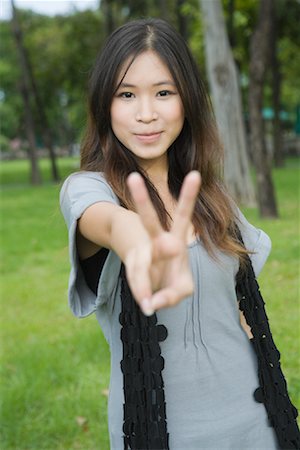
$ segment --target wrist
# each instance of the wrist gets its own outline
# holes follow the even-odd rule
[[[111,247],[120,258],[126,265],[128,261],[137,251],[137,249],[145,248],[150,244],[150,240],[148,234],[144,228],[139,216],[135,213],[122,208],[116,212],[112,222],[111,231]]]

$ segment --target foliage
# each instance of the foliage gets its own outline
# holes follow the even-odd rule
[[[1,152],[8,152],[10,148],[9,143],[9,139],[5,136],[1,134],[0,135],[0,148]]]
[[[300,62],[300,58],[298,49],[300,44],[300,37],[299,26],[297,18],[300,13],[300,4],[295,0],[276,0],[278,38],[278,56],[280,63],[280,68],[282,79],[282,108],[294,115],[296,107],[299,103],[300,99],[294,93],[300,90],[299,80]],[[242,79],[243,97],[247,98],[248,82],[249,58],[249,43],[257,18],[259,1],[255,0],[223,0],[224,10],[228,22],[229,18],[229,3],[233,1],[235,7],[233,14],[233,29],[234,27],[233,46],[234,56],[241,73]],[[269,73],[269,79],[268,84],[265,90],[265,106],[272,105],[271,73]],[[245,100],[245,109],[247,109]]]
[[[90,11],[76,12],[69,17],[61,16],[52,18],[26,11],[19,14],[28,55],[36,79],[39,92],[47,113],[48,120],[58,143],[62,144],[74,142],[80,135],[85,119],[85,95],[88,73],[92,65],[103,38],[103,28],[99,13]],[[10,23],[4,22],[0,30],[3,47],[3,59],[0,66],[1,88],[4,93],[4,98],[1,104],[5,119],[4,127],[2,132],[11,138],[24,133],[22,125],[22,105],[19,93],[16,88],[20,77],[16,52],[13,39],[10,30]],[[20,126],[18,130],[15,123],[17,119]],[[12,110],[15,114],[7,114]]]
[[[67,282],[69,270],[66,228],[58,207],[59,185],[51,184],[49,161],[43,160],[41,165],[46,183],[41,187],[30,187],[28,181],[28,161],[3,162],[1,166],[2,196],[1,200],[1,275],[1,360],[1,450],[76,450],[109,450],[106,417],[110,357],[108,346],[93,316],[81,321],[72,317],[67,304]],[[291,397],[299,408],[300,404],[298,345],[299,298],[298,271],[299,242],[298,238],[299,216],[296,206],[299,163],[295,160],[290,160],[284,169],[276,169],[275,176],[281,210],[281,219],[260,221],[255,210],[247,210],[246,214],[252,223],[264,229],[270,236],[273,242],[273,250],[260,280],[275,339],[282,355],[282,366],[288,380]],[[78,169],[78,159],[59,160],[60,170],[63,176]]]
[[[79,140],[85,125],[85,94],[89,72],[98,51],[102,45],[107,33],[107,17],[105,7],[109,7],[113,20],[113,25],[117,26],[133,18],[145,16],[164,17],[179,29],[181,20],[187,25],[187,39],[205,77],[204,62],[203,34],[199,4],[198,0],[165,0],[161,2],[150,0],[146,2],[122,0],[103,0],[99,9],[95,11],[75,11],[67,16],[50,17],[24,10],[18,11],[27,49],[39,90],[56,143],[60,145],[70,144]],[[19,81],[21,77],[16,49],[9,22],[1,22],[0,31],[1,54],[0,69],[1,90],[0,97],[1,133],[8,138],[24,137],[23,107],[19,92]],[[300,90],[299,80],[300,62],[298,49],[300,42],[300,36],[297,18],[299,16],[300,6],[296,0],[276,0],[279,16],[279,56],[282,66],[282,77],[283,81],[282,98],[283,107],[289,111],[293,111],[299,101],[294,91]],[[234,54],[241,72],[244,88],[244,98],[246,98],[247,88],[249,51],[249,41],[257,15],[258,4],[257,0],[223,0],[224,11],[229,21],[229,3],[235,4],[233,16],[234,44]],[[266,92],[266,104],[270,103],[270,87]],[[40,117],[35,113],[37,124]],[[42,140],[38,135],[37,140]]]
[[[22,125],[22,101],[19,94],[18,89],[19,80],[21,76],[15,47],[12,37],[9,22],[3,22],[0,27],[0,50],[2,58],[0,60],[0,72],[1,90],[0,105],[1,127],[1,133],[8,138],[13,138],[21,133]]]
[[[283,82],[282,89],[282,98],[287,110],[295,111],[297,106],[300,104],[300,79],[299,75],[300,71],[300,54],[299,50],[300,46],[300,32],[297,41],[292,40],[287,36],[282,38],[280,42],[279,51],[279,57],[282,64],[281,69],[282,77],[284,81],[292,80],[292,83],[287,82]]]

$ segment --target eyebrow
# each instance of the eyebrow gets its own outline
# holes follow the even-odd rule
[[[155,86],[170,85],[175,87],[176,86],[174,82],[170,80],[164,80],[153,84],[153,86]],[[130,88],[134,88],[137,86],[129,83],[123,82],[118,86],[121,87]]]

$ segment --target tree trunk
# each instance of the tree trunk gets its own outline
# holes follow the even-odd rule
[[[249,93],[249,121],[250,127],[251,149],[256,170],[257,180],[257,186],[259,210],[262,217],[277,217],[278,215],[274,189],[273,185],[270,165],[266,147],[264,131],[264,123],[262,114],[263,102],[263,88],[268,64],[270,60],[270,37],[272,28],[271,19],[271,11],[274,0],[261,0],[259,13],[258,22],[250,41]]]
[[[182,37],[187,41],[188,39],[188,27],[187,18],[182,12],[182,7],[185,1],[186,0],[177,0],[177,8],[176,6],[178,25],[178,30]]]
[[[28,68],[29,79],[30,79],[32,93],[34,98],[37,109],[38,114],[41,127],[42,138],[45,146],[49,153],[49,158],[51,163],[51,167],[52,179],[55,181],[59,181],[60,178],[56,162],[56,157],[53,146],[52,134],[49,126],[47,116],[45,111],[44,106],[39,93],[30,61],[26,52],[25,54]]]
[[[283,167],[284,163],[283,144],[282,128],[281,127],[280,115],[281,81],[280,64],[277,53],[278,51],[277,45],[278,39],[278,23],[277,16],[276,5],[275,5],[272,17],[272,31],[270,36],[271,38],[271,59],[272,81],[272,95],[274,115],[273,124],[273,155],[274,163],[276,167]]]
[[[21,93],[24,105],[24,116],[25,128],[29,146],[28,151],[29,158],[31,165],[31,184],[41,184],[41,175],[37,158],[37,150],[35,140],[35,126],[30,101],[30,84],[29,80],[28,67],[26,63],[26,55],[23,43],[22,33],[20,28],[16,11],[13,0],[11,0],[12,12],[13,12],[12,19],[12,29],[17,46],[22,74],[21,83]]]
[[[111,34],[114,31],[115,27],[115,23],[113,9],[113,0],[102,0],[100,4],[101,8],[103,9],[103,13],[105,21],[105,31],[107,36]]]
[[[232,54],[225,26],[224,17],[220,0],[209,1],[205,0],[200,0],[200,4],[202,9],[204,22],[205,49],[206,55],[206,64],[212,97],[212,101],[221,138],[223,142],[225,154],[224,169],[224,174],[225,182],[229,190],[237,202],[250,206],[255,204],[255,195],[250,173],[250,168],[246,145],[246,137],[238,78],[238,72]]]
[[[227,26],[228,36],[231,48],[235,48],[236,44],[236,40],[234,24],[235,3],[235,0],[228,0],[228,13]]]
[[[161,15],[162,19],[166,20],[167,22],[169,19],[169,13],[168,9],[167,2],[166,0],[162,0],[159,2]]]
[[[146,17],[148,13],[148,4],[149,2],[142,0],[127,0],[126,3],[130,10],[130,17],[135,18]]]

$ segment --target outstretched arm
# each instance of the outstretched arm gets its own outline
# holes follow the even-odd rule
[[[192,293],[193,289],[193,283],[188,261],[187,240],[187,235],[200,185],[200,176],[198,172],[192,172],[186,176],[182,187],[171,230],[167,232],[162,228],[141,176],[135,172],[128,177],[128,185],[136,207],[137,213],[130,211],[118,206],[107,203],[97,203],[88,208],[79,220],[79,231],[85,241],[114,250],[125,264],[128,281],[131,289],[136,300],[146,314],[151,314],[154,310],[175,304]]]

